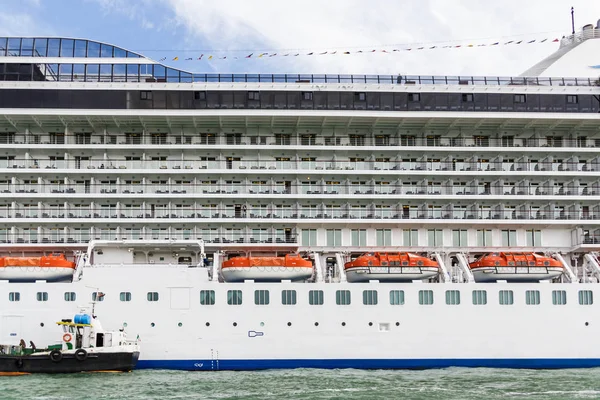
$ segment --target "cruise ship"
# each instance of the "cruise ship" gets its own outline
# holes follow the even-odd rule
[[[44,346],[55,320],[93,304],[108,326],[118,326],[140,339],[141,354],[138,367],[195,370],[244,370],[274,368],[435,368],[453,366],[534,368],[600,367],[600,350],[593,345],[600,334],[600,64],[600,21],[560,40],[558,51],[517,77],[277,74],[204,74],[175,69],[132,51],[94,40],[51,37],[2,37],[0,45],[0,343],[17,344],[22,339]]]

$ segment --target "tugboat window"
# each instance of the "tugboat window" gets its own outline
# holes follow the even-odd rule
[[[76,301],[76,293],[74,292],[65,292],[64,295],[64,300],[70,302]]]
[[[48,301],[48,293],[46,292],[37,292],[36,297],[38,302],[39,301],[44,301],[42,302]]]
[[[147,300],[150,302],[156,302],[159,300],[159,296],[158,292],[148,292],[147,295]]]
[[[131,293],[129,292],[121,292],[120,295],[120,301],[127,302],[131,301]]]
[[[213,290],[201,290],[200,293],[200,304],[203,305],[214,305],[215,303],[215,291]]]
[[[391,290],[390,293],[390,305],[403,305],[405,302],[404,290]]]
[[[593,303],[593,292],[590,290],[580,290],[579,293],[579,304],[582,305],[592,305]]]
[[[10,292],[9,295],[9,301],[13,302],[17,302],[20,301],[20,293],[18,292]]]

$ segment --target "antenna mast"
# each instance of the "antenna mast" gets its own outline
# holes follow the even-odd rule
[[[571,7],[571,15],[572,29],[572,33],[573,35],[575,34],[575,30],[574,13],[574,7]]]

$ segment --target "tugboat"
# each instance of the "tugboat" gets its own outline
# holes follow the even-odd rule
[[[80,313],[75,315],[73,319],[64,319],[56,323],[62,328],[62,339],[60,344],[51,345],[44,349],[37,349],[32,341],[29,348],[22,338],[19,345],[0,345],[0,376],[25,375],[35,373],[52,373],[101,372],[124,372],[131,371],[135,366],[139,357],[139,345],[137,340],[127,340],[126,335],[123,329],[116,331],[104,331],[97,317],[93,314]]]
[[[542,280],[550,280],[558,277],[564,272],[564,268],[558,260],[549,257],[534,253],[508,253],[500,252],[486,254],[469,264],[476,282],[495,282],[499,280],[505,280],[508,282],[536,282]]]
[[[253,280],[256,282],[279,282],[283,280],[300,281],[308,279],[312,276],[313,270],[312,262],[304,259],[300,256],[296,254],[288,254],[283,257],[262,256],[250,257],[234,257],[222,263],[221,271],[225,282],[242,282],[245,280]]]
[[[370,280],[378,280],[382,282],[410,282],[414,280],[419,280],[428,279],[436,276],[439,272],[439,266],[437,262],[426,257],[411,253],[406,252],[396,253],[380,253],[376,252],[363,254],[354,260],[346,263],[344,267],[348,282],[367,282]]]

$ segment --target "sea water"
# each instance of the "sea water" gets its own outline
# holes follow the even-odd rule
[[[195,372],[156,370],[140,370],[128,373],[88,373],[65,375],[34,375],[15,377],[0,377],[0,399],[244,399],[460,399],[600,399],[600,369],[538,370],[448,368],[444,369],[415,371],[366,370],[319,370],[315,369],[273,370],[249,372],[222,371],[218,372]]]

